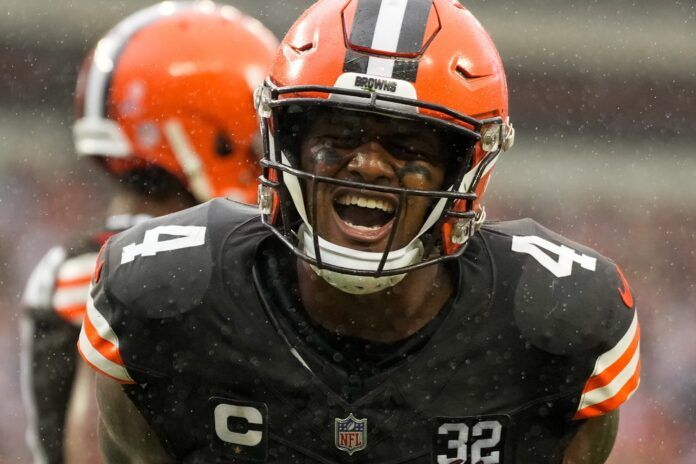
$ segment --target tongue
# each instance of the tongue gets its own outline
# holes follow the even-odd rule
[[[349,206],[343,205],[335,205],[336,211],[341,219],[353,225],[365,227],[376,228],[385,225],[391,218],[391,214],[390,214],[378,209],[373,209],[361,207],[354,205]]]

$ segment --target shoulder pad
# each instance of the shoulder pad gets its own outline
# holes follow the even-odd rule
[[[571,355],[610,348],[627,331],[634,317],[634,304],[630,289],[615,263],[589,248],[573,242],[545,228],[532,220],[525,219],[517,221],[487,225],[484,230],[490,233],[490,242],[499,277],[508,280],[502,284],[515,292],[509,296],[514,306],[514,317],[521,334],[533,345],[547,352],[562,355]]]
[[[180,329],[178,316],[199,307],[205,301],[215,275],[222,246],[233,232],[258,216],[255,208],[219,199],[180,212],[148,221],[111,238],[102,249],[94,274],[92,289],[78,345],[80,353],[95,370],[122,383],[142,383],[162,376],[172,368],[173,359],[169,337]]]
[[[167,318],[186,312],[201,303],[208,288],[217,262],[221,245],[232,230],[255,216],[257,209],[223,199],[217,199],[189,209],[147,221],[109,239],[107,264],[104,268],[107,292],[125,308],[149,318]]]

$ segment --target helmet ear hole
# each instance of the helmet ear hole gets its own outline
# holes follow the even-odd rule
[[[217,155],[223,158],[230,156],[234,150],[234,144],[232,139],[226,132],[222,131],[218,131],[215,135],[214,145],[215,149]]]

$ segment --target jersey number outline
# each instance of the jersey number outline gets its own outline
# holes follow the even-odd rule
[[[437,433],[446,436],[450,432],[458,432],[457,440],[447,440],[447,448],[450,450],[456,450],[456,457],[450,458],[443,454],[437,455],[437,464],[448,464],[454,462],[478,464],[500,464],[500,451],[491,451],[488,455],[483,455],[484,450],[488,450],[495,447],[500,443],[502,428],[502,424],[496,420],[487,420],[476,423],[471,429],[466,423],[457,422],[453,423],[445,423],[439,426]],[[478,438],[469,444],[470,438],[476,438],[481,437],[486,430],[490,431],[491,435],[489,438]],[[467,445],[471,444],[470,451],[470,460],[468,461]]]
[[[169,251],[200,246],[205,243],[205,237],[206,227],[202,226],[192,226],[164,225],[147,230],[144,235],[143,242],[139,244],[132,243],[124,247],[122,251],[122,255],[121,264],[132,262],[137,257],[155,256],[159,252]],[[161,235],[167,235],[177,237],[165,240],[159,240]]]
[[[597,259],[587,255],[578,253],[577,251],[564,245],[558,245],[538,236],[513,236],[512,243],[512,251],[528,254],[558,278],[570,276],[573,270],[573,264],[578,263],[582,268],[594,272],[596,268]],[[558,259],[556,261],[543,250],[558,255]]]

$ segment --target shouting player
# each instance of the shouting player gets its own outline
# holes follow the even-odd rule
[[[484,222],[483,193],[497,159],[514,144],[505,76],[498,52],[483,27],[455,0],[321,0],[295,23],[279,48],[269,77],[256,94],[265,150],[259,210],[223,199],[141,224],[109,240],[99,257],[79,345],[81,353],[102,375],[97,382],[103,449],[110,462],[438,463],[463,464],[605,462],[616,435],[619,406],[636,390],[639,376],[639,330],[631,291],[616,264],[589,248],[576,244],[528,219],[498,223]]]
[[[167,2],[137,12],[116,25],[98,44],[84,64],[77,86],[78,119],[73,130],[78,155],[94,157],[117,181],[105,229],[51,250],[37,267],[26,289],[24,332],[25,356],[23,370],[30,425],[27,436],[36,462],[89,462],[98,462],[98,452],[89,453],[96,442],[97,411],[88,407],[94,402],[93,377],[84,364],[76,362],[76,345],[85,310],[89,284],[99,249],[108,237],[146,218],[171,213],[224,194],[248,203],[255,202],[261,152],[252,92],[266,76],[278,41],[259,23],[229,6],[218,6],[210,2]],[[80,439],[93,434],[91,441]]]

